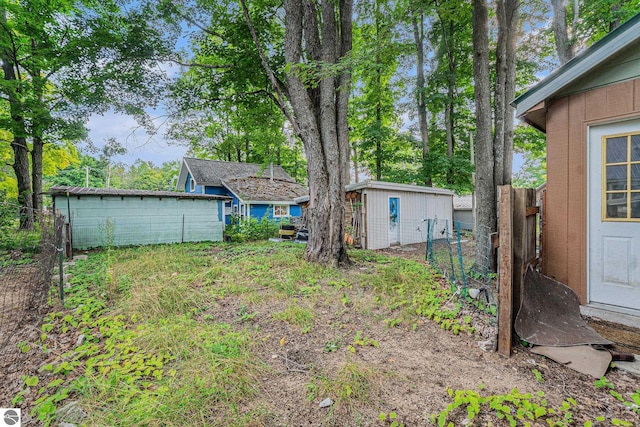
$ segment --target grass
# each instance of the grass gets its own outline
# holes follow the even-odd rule
[[[474,333],[470,320],[462,316],[449,288],[438,281],[436,274],[421,262],[386,257],[369,251],[355,251],[350,254],[355,266],[348,270],[337,270],[304,262],[300,245],[260,243],[254,244],[192,244],[116,249],[91,254],[88,261],[77,263],[64,307],[49,314],[43,325],[40,341],[25,344],[46,354],[61,341],[74,342],[80,333],[87,337],[83,343],[65,350],[39,372],[25,378],[25,390],[13,400],[18,406],[30,396],[27,386],[37,391],[36,401],[26,409],[45,426],[60,424],[55,412],[69,400],[77,400],[87,415],[83,424],[101,426],[242,426],[283,425],[277,403],[263,396],[265,384],[289,375],[301,388],[300,407],[331,397],[333,405],[318,422],[324,424],[353,425],[376,425],[384,407],[379,397],[392,374],[367,363],[361,356],[386,350],[366,324],[377,322],[387,328],[414,329],[428,318],[454,333]],[[506,399],[515,402],[522,398],[513,394],[487,397],[458,391],[451,407],[433,417],[435,423],[445,422],[459,410],[473,410]],[[287,360],[288,372],[275,362],[302,342],[312,341],[320,332],[317,348],[300,347],[302,354],[315,351],[327,363]],[[334,313],[328,325],[320,322],[321,314]],[[356,329],[352,324],[353,318],[362,318]]]

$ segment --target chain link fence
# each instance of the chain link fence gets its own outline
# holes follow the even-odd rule
[[[48,303],[52,290],[54,266],[58,264],[61,255],[60,246],[64,217],[50,213],[33,212],[35,220],[32,230],[20,230],[20,216],[25,211],[16,205],[0,201],[0,370],[7,381],[2,385],[9,389],[12,382],[21,380],[14,377],[25,350],[20,344],[29,341],[32,335],[39,336],[40,324],[50,305]],[[2,398],[0,406],[7,403]]]

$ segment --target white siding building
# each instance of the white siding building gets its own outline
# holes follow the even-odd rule
[[[346,186],[347,195],[346,218],[347,234],[364,249],[380,249],[395,245],[406,245],[427,241],[427,219],[436,220],[434,233],[440,233],[448,227],[451,232],[453,216],[453,192],[449,190],[419,186],[376,181],[366,181]]]

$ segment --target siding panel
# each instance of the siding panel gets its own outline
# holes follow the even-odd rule
[[[607,87],[607,95],[606,99],[607,109],[607,117],[614,117],[627,114],[633,111],[634,100],[633,99],[634,92],[633,91],[634,81],[629,81]]]
[[[222,241],[223,226],[218,213],[221,203],[217,200],[203,200],[147,197],[80,196],[70,198],[69,203],[71,210],[73,237],[73,246],[77,249],[84,249],[109,245],[117,246],[171,243],[197,241]],[[60,207],[66,215],[66,198]]]
[[[406,191],[394,191],[374,189],[365,189],[367,195],[366,202],[367,240],[367,249],[380,249],[389,247],[389,209],[388,205],[390,197],[398,197],[400,201],[399,213],[400,227],[400,244],[405,245],[425,242],[427,238],[427,223],[423,220],[429,218],[433,219],[437,218],[444,227],[445,221],[448,221],[450,232],[453,215],[453,200],[451,195],[431,194]]]
[[[569,162],[568,187],[567,242],[569,246],[567,252],[567,285],[574,290],[582,303],[586,303],[586,212],[587,202],[586,197],[587,193],[586,174],[587,169],[586,146],[586,136],[584,123],[586,112],[585,97],[584,93],[569,97],[568,148],[568,156]]]
[[[595,89],[586,93],[586,120],[598,120],[606,117],[607,113],[607,87]],[[550,123],[551,119],[548,115],[548,120]]]
[[[548,206],[544,241],[547,245],[546,257],[544,267],[546,274],[562,282],[567,284],[567,259],[568,237],[567,223],[568,209],[568,173],[569,167],[568,132],[569,107],[567,97],[557,101],[549,107],[547,115],[547,139],[554,142],[547,145],[547,165],[548,169],[547,180],[547,202]]]

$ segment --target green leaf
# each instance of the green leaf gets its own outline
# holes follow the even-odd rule
[[[30,387],[36,387],[39,382],[39,378],[36,376],[31,376],[25,380],[25,384]]]

